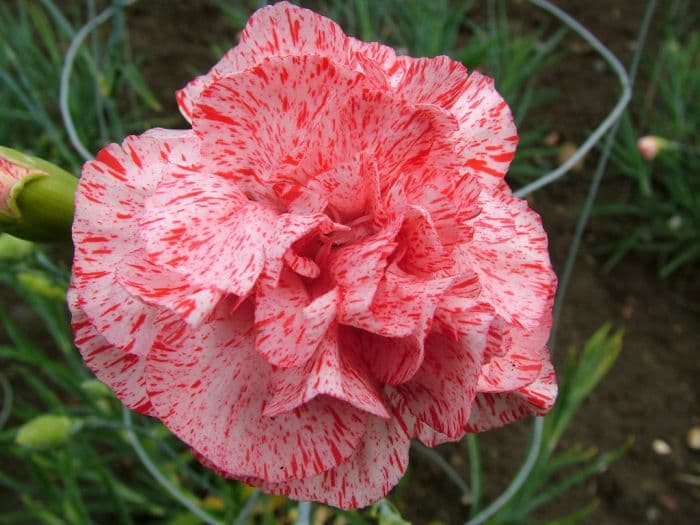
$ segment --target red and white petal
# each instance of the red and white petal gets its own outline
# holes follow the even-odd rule
[[[202,287],[210,287],[241,296],[247,294],[254,285],[265,264],[265,246],[274,232],[276,215],[273,210],[250,201],[231,182],[212,175],[174,171],[165,176],[153,194],[147,199],[145,212],[140,224],[140,232],[150,257],[155,264],[183,275],[193,284]]]
[[[410,438],[414,438],[418,439],[427,446],[433,447],[450,442],[457,442],[464,436],[460,433],[458,436],[451,437],[439,432],[431,427],[425,422],[418,419],[406,409],[404,407],[406,399],[392,387],[386,387],[385,394],[394,408],[395,416],[402,427],[406,428]]]
[[[265,273],[272,282],[276,282],[282,272],[283,262],[286,258],[288,263],[307,264],[307,262],[295,261],[289,250],[295,243],[310,239],[317,235],[349,230],[346,226],[333,222],[325,214],[300,215],[289,213],[284,213],[276,217],[273,232],[269,239],[269,244],[266,248],[266,258]]]
[[[117,268],[116,273],[117,282],[130,294],[149,304],[165,308],[169,310],[192,325],[197,325],[214,309],[223,295],[221,290],[211,287],[203,287],[190,284],[182,275],[155,264],[151,257],[142,249],[136,249],[125,257]]]
[[[510,191],[504,186],[510,210],[515,224],[515,234],[512,238],[499,243],[485,242],[477,238],[470,243],[459,246],[454,252],[459,264],[466,265],[478,274],[482,288],[481,299],[493,306],[497,314],[509,324],[521,327],[526,330],[535,330],[540,324],[541,318],[551,310],[556,286],[556,277],[552,269],[547,246],[547,238],[542,226],[540,217],[530,209],[525,201],[511,196]]]
[[[118,284],[115,273],[123,258],[141,243],[138,232],[138,220],[142,212],[143,202],[173,161],[186,165],[196,163],[196,153],[192,145],[198,139],[192,132],[155,129],[137,137],[128,137],[121,146],[113,144],[103,149],[94,161],[86,163],[76,194],[73,233],[75,252],[71,287],[78,297],[79,305],[99,332],[113,345],[143,356],[148,350],[155,334],[156,310],[134,297]]]
[[[477,387],[479,392],[506,392],[527,386],[537,379],[542,369],[550,360],[549,352],[546,346],[551,326],[551,316],[548,312],[538,328],[533,331],[527,331],[513,326],[502,338],[507,348],[503,355],[495,355],[483,366]]]
[[[496,186],[483,186],[475,202],[479,213],[466,222],[474,231],[473,239],[477,242],[487,244],[495,244],[507,242],[515,236],[516,232],[515,221],[511,207],[513,196]]]
[[[359,312],[352,317],[352,325],[358,328],[381,335],[389,337],[404,337],[410,335],[428,324],[443,294],[450,289],[456,278],[451,277],[432,279],[419,278],[403,271],[396,265],[392,263],[387,269],[376,290],[369,308],[364,312]],[[475,276],[470,279],[474,284],[478,284]]]
[[[317,154],[316,144],[309,141],[309,133],[315,128],[332,133],[326,123],[332,120],[338,109],[339,97],[347,97],[360,78],[359,74],[334,63],[326,57],[313,55],[272,58],[240,73],[219,79],[200,94],[191,125],[202,141],[201,154],[214,164],[214,172],[232,179],[248,195],[261,202],[272,202],[276,199],[274,183],[293,179],[298,165],[303,157]]]
[[[271,57],[310,55],[329,57],[335,62],[349,66],[348,56],[349,40],[340,27],[334,22],[311,11],[285,2],[261,8],[252,15],[242,33],[238,45],[225,54],[209,73],[195,79],[176,94],[181,113],[191,122],[201,92],[218,79],[231,75],[252,67]]]
[[[406,430],[395,417],[387,420],[378,417],[370,416],[367,422],[367,432],[354,455],[337,467],[317,476],[280,483],[271,483],[258,479],[249,479],[244,481],[265,491],[304,501],[316,501],[344,509],[351,509],[365,507],[374,503],[384,497],[400,481],[408,465],[408,456],[410,440]]]
[[[434,429],[451,437],[457,437],[463,434],[465,425],[469,419],[472,402],[476,393],[476,385],[480,369],[480,363],[488,325],[479,333],[474,330],[469,341],[465,338],[456,339],[433,332],[426,338],[423,364],[411,380],[394,387],[404,402],[393,406],[395,410],[400,413],[407,411],[417,419],[426,423]]]
[[[473,71],[469,76],[463,92],[454,104],[448,109],[458,120],[460,129],[455,147],[456,155],[465,160],[464,166],[476,177],[485,184],[500,184],[514,156],[518,141],[518,136],[512,114],[507,104],[496,90],[493,79]]]
[[[413,333],[404,337],[387,337],[364,331],[358,331],[356,335],[356,353],[362,357],[373,376],[380,382],[385,384],[394,385],[408,381],[416,374],[423,362],[424,354],[424,330],[420,329]]]
[[[98,332],[84,313],[74,305],[71,305],[72,319],[71,323],[74,334],[74,341],[80,352],[86,365],[91,369],[100,380],[112,389],[117,397],[128,407],[138,412],[153,416],[150,400],[145,390],[144,357],[123,350],[112,345]]]
[[[469,432],[480,432],[496,428],[530,415],[539,416],[545,415],[552,407],[556,401],[557,391],[556,377],[553,368],[549,362],[545,361],[537,379],[529,385],[510,392],[498,393],[477,393],[473,403],[471,415],[465,428]]]
[[[264,415],[272,417],[295,409],[320,395],[327,395],[346,402],[364,412],[385,418],[390,417],[377,386],[363,363],[354,353],[350,345],[345,344],[343,335],[338,336],[338,327],[334,326],[326,332],[313,359],[301,367],[284,369],[278,368],[272,372],[272,396],[265,405]]]
[[[225,300],[210,317],[195,330],[182,323],[177,333],[158,340],[146,360],[146,388],[156,414],[172,432],[230,477],[254,477],[276,482],[316,475],[336,467],[352,455],[359,445],[365,432],[366,414],[343,402],[324,396],[315,399],[294,411],[271,418],[262,415],[272,368],[253,347],[253,310],[249,300],[233,311]]]
[[[431,216],[425,208],[413,205],[410,209],[400,231],[399,240],[405,251],[399,263],[402,269],[409,273],[417,275],[426,274],[432,274],[441,270],[452,269],[455,263],[449,250],[444,246]]]
[[[316,298],[312,302],[302,279],[290,270],[284,268],[278,281],[265,274],[261,276],[256,290],[255,311],[255,348],[271,365],[286,368],[303,366],[313,355],[335,317],[337,306],[338,295],[336,290],[332,290]]]
[[[329,262],[329,269],[339,289],[339,303],[337,317],[338,321],[344,324],[353,325],[356,318],[363,318],[370,306],[378,286],[384,274],[388,258],[397,245],[393,240],[396,234],[396,227],[392,227],[383,232],[365,240],[354,244],[343,246],[332,254],[332,258]]]
[[[444,56],[438,56],[433,58],[423,58],[401,57],[403,75],[400,82],[395,87],[395,95],[414,104],[424,104],[435,105],[443,109],[451,109],[467,88],[469,74],[466,68],[461,63]]]

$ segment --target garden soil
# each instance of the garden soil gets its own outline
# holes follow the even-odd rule
[[[658,278],[654,261],[629,257],[607,274],[602,271],[603,259],[594,249],[605,233],[603,224],[594,220],[586,233],[566,299],[554,360],[561,371],[569,348],[580,348],[596,329],[608,321],[625,331],[623,351],[615,366],[580,410],[563,441],[564,446],[579,444],[611,451],[631,437],[634,441],[627,453],[610,467],[549,505],[539,517],[550,519],[577,509],[596,499],[600,508],[585,523],[620,525],[652,523],[683,525],[700,524],[700,488],[683,481],[685,474],[700,475],[700,452],[692,451],[686,443],[687,431],[700,423],[700,361],[698,351],[700,307],[699,272],[665,283]],[[197,73],[207,70],[215,60],[214,46],[224,49],[237,38],[214,5],[204,0],[185,2],[147,0],[132,6],[129,24],[135,57],[144,57],[142,66],[149,84],[170,113],[176,115],[173,93]],[[558,96],[528,117],[550,125],[562,140],[579,144],[614,105],[620,91],[615,75],[605,66],[598,55],[575,36],[567,36],[562,45],[567,57],[547,71],[540,85],[557,87]],[[397,491],[394,499],[405,517],[420,525],[437,518],[447,524],[464,523],[470,510],[456,488],[432,462],[414,453],[407,481]],[[530,204],[540,212],[550,238],[552,258],[558,271],[562,268],[579,210],[598,161],[592,153],[580,170],[530,197]],[[557,2],[601,39],[625,64],[629,64],[646,2],[622,0],[570,0]],[[484,434],[481,440],[487,502],[499,494],[520,464],[527,445],[530,423],[520,423]],[[520,20],[526,27],[556,26],[552,19],[525,3],[508,2],[511,18]],[[467,480],[466,444],[440,446],[439,450]],[[600,199],[610,198],[620,191],[619,182],[603,182]],[[670,453],[660,456],[651,445],[657,439],[669,444]],[[656,43],[653,38],[647,47],[652,51]],[[661,5],[655,25],[662,16]]]

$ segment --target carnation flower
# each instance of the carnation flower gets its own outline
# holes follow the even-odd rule
[[[405,473],[412,437],[432,446],[550,409],[557,390],[546,347],[555,282],[539,217],[511,193],[503,178],[516,149],[517,135],[510,110],[487,77],[443,56],[428,59],[397,56],[391,48],[350,38],[331,20],[284,2],[255,12],[236,45],[211,71],[188,84],[176,97],[192,130],[155,129],[106,147],[85,167],[77,194],[73,236],[76,249],[70,298],[76,342],[88,366],[133,410],[156,417],[193,449],[200,461],[223,475],[296,499],[320,501],[344,508],[365,506],[383,497]]]

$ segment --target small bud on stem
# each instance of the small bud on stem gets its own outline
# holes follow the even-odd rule
[[[74,210],[74,196],[77,186],[77,178],[66,171],[50,163],[14,150],[0,146],[0,230],[24,239],[43,242],[51,242],[69,240]]]

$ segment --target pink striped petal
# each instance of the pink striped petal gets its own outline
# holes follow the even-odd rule
[[[344,246],[338,249],[329,263],[330,272],[338,286],[340,298],[338,308],[337,319],[344,324],[353,325],[353,321],[357,316],[362,317],[371,305],[375,293],[385,271],[388,257],[396,247],[396,243],[392,240],[396,233],[394,227],[361,242]]]
[[[389,337],[404,337],[413,333],[421,327],[427,325],[428,321],[432,316],[443,294],[450,289],[456,278],[452,277],[433,279],[422,279],[406,273],[396,265],[391,265],[386,271],[377,288],[369,308],[363,312],[359,312],[350,318],[345,318],[354,326],[381,335]],[[475,276],[471,277],[469,281],[475,285],[479,284]],[[478,287],[474,287],[474,294],[478,293]]]
[[[483,393],[505,392],[524,387],[536,380],[542,369],[550,359],[549,352],[546,346],[551,326],[551,316],[548,312],[538,328],[531,332],[515,327],[510,327],[509,333],[503,336],[504,343],[509,343],[505,352],[501,355],[494,355],[491,360],[483,365],[477,389]]]
[[[193,121],[193,114],[196,110],[195,106],[203,90],[208,87],[217,80],[252,67],[269,58],[290,56],[313,55],[332,58],[334,62],[350,66],[348,54],[349,41],[341,29],[336,23],[309,10],[298,7],[285,1],[258,10],[252,15],[242,33],[238,45],[225,54],[208,74],[198,77],[177,93],[177,99],[181,112],[189,121]]]
[[[441,270],[453,268],[455,263],[450,252],[443,244],[434,222],[429,212],[424,208],[412,205],[402,226],[399,236],[399,241],[405,250],[400,262],[401,268],[410,273],[418,275],[427,274],[432,274]]]
[[[466,160],[464,166],[476,177],[486,185],[500,184],[514,156],[518,140],[517,132],[511,111],[499,93],[495,89],[493,79],[476,72],[471,72],[465,90],[450,109],[451,113],[455,115],[460,125],[459,140],[456,144],[455,150],[457,155]]]
[[[367,422],[367,432],[354,455],[337,467],[328,471],[321,475],[282,483],[271,483],[258,479],[248,479],[246,482],[274,494],[278,494],[305,501],[313,500],[344,509],[349,509],[365,507],[384,497],[398,483],[405,472],[408,464],[409,439],[406,428],[402,426],[396,418],[386,420],[378,417],[370,416]]]
[[[128,293],[146,303],[168,309],[192,325],[197,325],[213,310],[223,295],[221,291],[212,287],[193,286],[180,274],[168,270],[155,264],[152,258],[148,256],[144,249],[138,249],[127,255],[117,268],[116,275],[117,281]]]
[[[450,146],[447,140],[456,128],[456,123],[446,114],[430,108],[418,109],[407,102],[393,98],[384,92],[365,90],[355,96],[350,93],[336,111],[330,114],[311,134],[311,141],[314,146],[313,153],[304,158],[299,169],[310,179],[309,186],[325,197],[331,206],[340,210],[347,219],[355,218],[366,206],[365,202],[368,197],[367,176],[366,158],[374,160],[378,169],[383,192],[409,173],[421,170],[432,150]]]
[[[193,118],[193,128],[202,140],[201,154],[213,164],[214,172],[231,179],[252,198],[265,202],[273,202],[275,198],[274,183],[292,178],[299,162],[310,152],[309,137],[315,128],[330,133],[327,123],[333,119],[342,93],[343,99],[353,93],[353,87],[360,78],[358,74],[330,61],[327,57],[314,55],[273,58],[240,73],[221,78],[200,94]]]
[[[348,403],[364,412],[385,418],[390,417],[376,384],[367,371],[363,363],[356,357],[352,348],[348,347],[338,335],[338,327],[334,326],[325,333],[314,358],[303,367],[288,369],[274,369],[272,376],[272,397],[265,406],[263,414],[272,417],[295,409],[320,395],[327,395]]]
[[[452,437],[462,436],[469,417],[472,402],[476,393],[476,385],[480,368],[481,356],[488,326],[484,326],[481,333],[473,331],[470,342],[464,338],[456,340],[434,332],[429,335],[425,342],[425,356],[421,367],[411,380],[394,387],[402,400],[400,404],[394,404],[394,410],[399,413],[408,412],[418,420],[422,421],[438,431]]]
[[[110,387],[123,403],[130,408],[143,414],[152,415],[151,404],[145,390],[145,382],[144,369],[145,359],[136,354],[126,352],[109,343],[95,328],[85,314],[72,301],[70,301],[72,316],[71,322],[74,333],[74,341],[80,352],[85,363],[103,383]]]
[[[138,220],[146,197],[154,189],[164,170],[172,163],[188,164],[196,162],[196,156],[192,151],[191,141],[197,139],[192,132],[154,129],[138,137],[128,137],[121,146],[114,144],[103,149],[94,161],[87,162],[76,193],[75,204],[76,208],[73,226],[73,238],[75,249],[71,286],[79,299],[79,306],[89,318],[98,332],[113,345],[142,356],[148,351],[155,335],[156,310],[135,297],[117,282],[116,270],[129,252],[139,245]]]
[[[516,228],[511,205],[513,197],[499,188],[483,186],[477,198],[478,214],[466,222],[474,231],[473,239],[477,242],[487,244],[506,243],[516,235]]]
[[[403,383],[408,381],[416,374],[423,362],[424,354],[424,341],[425,335],[423,329],[419,329],[415,332],[404,337],[386,337],[369,332],[357,331],[357,353],[362,357],[375,378],[382,383],[392,385]]]
[[[488,184],[497,184],[504,176],[514,155],[518,140],[517,131],[509,108],[494,86],[493,80],[475,71],[469,74],[464,66],[442,55],[431,59],[392,56],[383,46],[373,48],[367,44],[357,46],[370,53],[386,73],[396,95],[415,104],[435,105],[455,116],[459,123],[459,131],[456,136],[456,155],[464,161],[464,166],[480,180]]]
[[[472,268],[479,276],[482,289],[482,300],[492,305],[498,314],[509,324],[533,331],[539,326],[541,318],[551,310],[556,284],[556,277],[552,269],[547,247],[547,238],[538,215],[530,209],[525,201],[511,196],[510,191],[504,186],[502,190],[504,194],[503,200],[508,203],[515,226],[515,235],[511,238],[498,243],[492,243],[490,239],[484,240],[477,237],[470,243],[460,246],[454,255],[460,264]]]
[[[302,279],[288,269],[283,269],[279,281],[270,278],[266,273],[261,277],[256,291],[255,312],[255,348],[271,365],[286,368],[303,366],[313,355],[335,317],[338,295],[336,290],[332,290],[316,298],[312,301]]]
[[[178,332],[158,340],[146,360],[146,388],[156,414],[179,438],[208,459],[211,463],[231,477],[255,477],[277,482],[317,475],[340,464],[353,454],[365,433],[366,414],[340,401],[324,396],[315,399],[294,411],[271,418],[262,415],[271,377],[271,366],[255,351],[252,340],[254,330],[252,305],[249,300],[231,313],[231,306],[223,301],[215,313],[194,331],[182,322]]]
[[[166,175],[153,194],[146,200],[144,216],[140,222],[140,230],[150,257],[155,264],[187,277],[192,284],[242,296],[248,293],[254,285],[265,263],[265,245],[272,233],[276,219],[274,211],[249,200],[230,181],[203,173],[175,172]]]
[[[555,403],[557,392],[556,379],[553,368],[549,362],[545,360],[539,375],[535,381],[529,385],[510,392],[498,393],[477,393],[472,407],[472,411],[466,427],[467,432],[480,432],[496,428],[530,415],[541,416],[546,414]]]
[[[402,62],[403,74],[400,81],[395,88],[396,95],[415,104],[428,104],[447,109],[453,107],[466,90],[469,80],[469,74],[466,68],[460,63],[445,56],[439,56],[432,58],[415,58],[403,56],[398,59]]]

